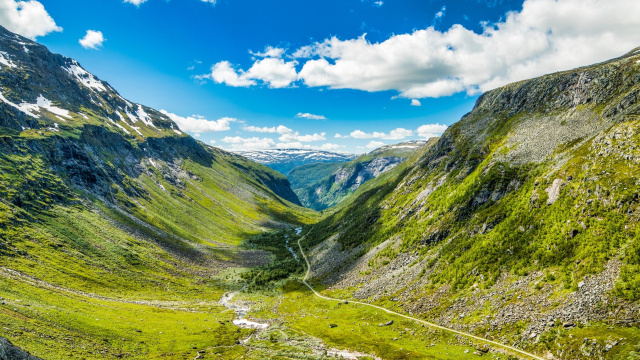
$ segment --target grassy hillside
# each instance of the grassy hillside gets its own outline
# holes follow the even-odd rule
[[[235,316],[217,303],[223,292],[239,287],[226,276],[229,268],[246,268],[269,263],[270,255],[262,251],[238,249],[237,245],[246,237],[269,230],[311,223],[318,218],[314,212],[295,205],[297,199],[284,176],[266,167],[199,142],[181,132],[167,116],[150,108],[128,102],[106,83],[85,72],[76,61],[51,53],[42,46],[0,28],[0,48],[11,63],[0,67],[0,302],[0,336],[44,359],[181,358],[202,348],[219,347],[233,353],[236,342],[251,332],[228,324]]]
[[[558,358],[623,358],[638,340],[636,333],[627,333],[624,348],[610,340],[638,321],[640,290],[637,279],[640,205],[638,198],[640,155],[637,149],[640,107],[637,101],[640,67],[637,55],[590,67],[513,84],[481,96],[474,110],[449,129],[435,145],[408,166],[393,171],[394,175],[362,192],[322,222],[307,229],[307,247],[315,253],[315,277],[333,289],[345,289],[354,297],[391,306],[478,334],[487,334],[541,352],[550,352]],[[574,326],[595,342],[588,352],[566,337]],[[603,323],[615,325],[607,332],[599,325]],[[568,331],[564,334],[555,327],[559,324]]]

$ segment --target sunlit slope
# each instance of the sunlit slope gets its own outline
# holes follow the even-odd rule
[[[305,231],[315,264],[312,275],[332,288],[347,289],[355,297],[393,306],[462,329],[524,343],[525,348],[550,349],[561,358],[581,358],[569,337],[548,325],[587,326],[603,321],[628,325],[638,321],[640,228],[639,221],[640,127],[640,55],[631,55],[609,62],[513,84],[484,94],[471,112],[450,128],[426,153],[406,166],[399,175],[358,194],[328,218]],[[600,332],[598,352],[603,354],[607,336],[613,336],[617,329],[608,334]],[[634,346],[611,350],[606,356],[613,358]]]
[[[245,334],[218,322],[232,319],[216,301],[230,285],[215,276],[229,267],[249,267],[269,261],[268,253],[238,250],[235,245],[248,235],[278,228],[314,222],[316,213],[293,204],[298,201],[284,176],[264,166],[199,142],[180,131],[174,122],[161,112],[125,100],[107,84],[82,69],[76,61],[49,52],[45,47],[0,28],[0,242],[0,336],[46,359],[86,358],[91,359],[130,357],[144,359],[193,350],[192,346],[232,346]]]

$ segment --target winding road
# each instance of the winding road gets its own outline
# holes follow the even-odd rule
[[[494,345],[495,346],[526,357],[528,359],[547,360],[543,358],[508,345],[503,344],[467,333],[452,329],[423,320],[396,312],[382,307],[362,302],[349,300],[349,303],[354,304],[371,307],[385,312],[394,315],[429,326],[429,327],[447,332],[456,334],[488,344]],[[342,302],[346,300],[332,298],[324,296],[317,292],[307,281],[310,274],[311,265],[301,245],[301,242],[304,238],[304,236],[298,240],[298,246],[305,261],[307,266],[307,270],[302,282],[318,297],[328,301]]]

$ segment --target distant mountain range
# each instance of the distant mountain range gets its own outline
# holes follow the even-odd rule
[[[287,176],[294,191],[304,206],[317,210],[323,210],[340,203],[365,183],[392,169],[401,163],[410,155],[427,144],[427,141],[418,140],[383,146],[367,154],[361,155],[350,161],[338,163],[318,163],[303,165],[290,170]]]
[[[292,169],[302,165],[314,163],[332,163],[345,162],[353,159],[358,155],[345,154],[323,151],[304,149],[267,149],[263,150],[257,150],[237,153],[249,159],[267,166],[286,175]]]

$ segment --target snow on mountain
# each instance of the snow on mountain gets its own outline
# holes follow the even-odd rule
[[[295,167],[312,163],[325,163],[346,162],[356,157],[356,155],[335,153],[331,152],[306,149],[268,149],[264,150],[259,150],[243,152],[237,152],[241,155],[251,160],[268,166],[275,170],[285,174]]]

